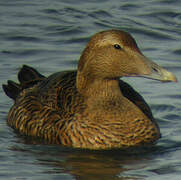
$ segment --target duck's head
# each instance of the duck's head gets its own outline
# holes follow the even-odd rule
[[[149,78],[158,80],[163,81],[172,81],[176,82],[177,80],[174,75],[147,58],[142,54],[132,36],[128,33],[123,31],[117,30],[110,30],[106,31],[100,32],[93,36],[88,44],[84,50],[80,59],[78,67],[78,74],[79,84],[85,84],[80,82],[89,79],[92,81],[96,79],[112,79],[119,78],[125,76],[136,76]]]

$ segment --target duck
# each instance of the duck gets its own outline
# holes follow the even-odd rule
[[[92,36],[82,53],[79,60],[77,70],[68,70],[54,73],[47,77],[41,74],[35,69],[27,65],[23,65],[18,74],[19,83],[9,80],[2,87],[7,96],[14,100],[14,104],[9,111],[7,119],[8,125],[22,135],[40,139],[49,144],[57,144],[68,147],[94,150],[119,149],[132,148],[149,146],[155,143],[161,136],[159,127],[153,115],[149,106],[141,95],[126,82],[122,80],[122,77],[142,77],[157,80],[163,82],[177,82],[176,76],[172,73],[161,67],[143,55],[132,36],[127,32],[121,30],[113,29],[99,32]]]

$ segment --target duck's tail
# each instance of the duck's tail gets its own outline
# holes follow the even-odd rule
[[[20,83],[19,84],[14,82],[10,80],[7,81],[7,85],[3,84],[2,86],[4,91],[8,97],[12,98],[14,101],[16,98],[22,90],[27,88],[31,87],[44,79],[45,77],[38,72],[38,71],[33,68],[26,65],[23,65],[23,66],[20,70],[18,74],[18,79]]]

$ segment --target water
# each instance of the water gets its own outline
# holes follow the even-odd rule
[[[58,179],[67,180],[88,180],[111,179],[115,180],[136,179],[167,180],[165,179],[179,180],[181,176],[181,94],[180,90],[181,84],[180,80],[181,72],[181,1],[171,0],[143,0],[129,1],[125,0],[121,1],[99,0],[101,1],[89,0],[85,1],[81,0],[76,1],[72,0],[33,0],[29,1],[21,0],[0,0],[0,85],[8,79],[16,80],[16,74],[22,64],[27,64],[36,68],[43,74],[48,75],[54,72],[63,70],[76,68],[77,62],[82,51],[90,36],[96,32],[112,28],[125,30],[129,32],[133,35],[142,51],[145,55],[156,62],[174,73],[178,77],[179,83],[162,83],[146,79],[136,78],[129,78],[125,79],[142,94],[151,107],[161,129],[162,137],[154,148],[144,153],[128,154],[118,151],[99,152],[91,151],[85,151],[70,149],[58,146],[44,145],[40,143],[36,143],[18,135],[10,128],[6,124],[7,115],[8,111],[12,104],[12,101],[6,97],[0,88],[0,179],[15,180],[13,179],[30,180]]]

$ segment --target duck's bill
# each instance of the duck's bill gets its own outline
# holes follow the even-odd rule
[[[148,65],[151,72],[151,73],[143,75],[140,75],[143,77],[152,79],[157,80],[164,82],[177,82],[177,80],[176,76],[172,73],[163,68],[152,61],[147,59],[146,62],[147,60],[147,65]]]
[[[158,80],[164,82],[177,82],[177,80],[176,76],[172,73],[163,68],[147,58],[142,54],[138,53],[136,54],[135,54],[134,58],[136,61],[136,65],[135,69],[137,70],[135,74],[128,74],[128,76],[136,76],[143,77],[151,79]]]

